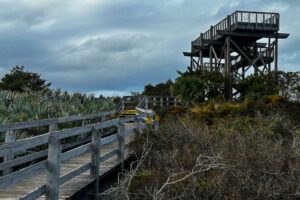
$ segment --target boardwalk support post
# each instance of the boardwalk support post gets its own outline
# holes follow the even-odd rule
[[[118,156],[118,160],[120,164],[121,168],[121,172],[123,173],[124,169],[124,162],[125,140],[125,125],[123,123],[119,123],[118,130],[118,143],[119,141],[118,149],[119,147]]]
[[[53,132],[58,130],[58,124],[50,124],[49,127],[49,132]]]
[[[59,181],[60,177],[60,173],[61,155],[62,146],[58,140],[58,139],[53,136],[49,136],[48,158],[47,167],[48,175],[47,173],[46,193],[46,199],[49,200],[57,200],[59,196],[59,186],[60,182]]]
[[[96,129],[93,126],[92,130],[92,134],[91,149],[91,161],[92,165],[91,169],[90,174],[92,177],[96,177],[95,189],[96,197],[95,199],[98,199],[99,191],[99,179],[100,161],[100,155],[101,137],[101,132]]]
[[[5,139],[5,143],[8,142],[12,142],[16,141],[16,131],[14,130],[10,130],[6,132]],[[15,159],[14,158],[14,154],[12,153],[4,157],[4,162],[11,160]],[[3,175],[6,175],[12,172],[12,168],[8,168],[4,170],[3,171]]]

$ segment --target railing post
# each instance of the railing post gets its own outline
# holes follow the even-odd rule
[[[53,132],[58,130],[58,124],[54,123],[56,124],[50,124],[49,127],[49,132]]]
[[[58,139],[53,136],[49,136],[48,151],[48,158],[47,167],[48,175],[47,173],[46,193],[46,199],[49,200],[57,200],[59,196],[60,173],[61,155],[62,146],[58,140]]]
[[[174,100],[174,105],[176,108],[177,104],[177,97],[175,97]]]
[[[16,131],[14,130],[10,130],[6,132],[5,139],[5,143],[8,142],[12,142],[16,141]],[[10,154],[4,157],[4,162],[11,160],[15,159],[14,158],[14,154],[12,153],[10,153]],[[12,168],[8,168],[3,170],[3,175],[6,175],[12,172]]]
[[[92,165],[91,169],[90,174],[92,177],[96,177],[95,189],[96,197],[95,199],[98,199],[99,191],[99,179],[100,161],[100,156],[101,138],[101,132],[96,129],[93,126],[92,130],[92,134],[91,149],[91,161]]]
[[[164,98],[160,97],[160,106],[163,107],[163,99]]]
[[[125,125],[123,123],[119,123],[118,128],[118,149],[119,147],[118,156],[118,160],[120,164],[121,168],[121,172],[123,173],[124,169],[124,161],[125,151],[124,153],[125,149]]]
[[[169,105],[169,97],[166,98],[167,104],[168,107]]]
[[[145,109],[148,109],[149,107],[149,98],[147,97],[145,97]]]

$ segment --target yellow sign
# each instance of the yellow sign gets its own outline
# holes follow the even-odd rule
[[[146,119],[146,124],[149,125],[150,125],[152,121],[150,117],[148,115]]]

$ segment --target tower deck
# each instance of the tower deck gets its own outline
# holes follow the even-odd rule
[[[253,68],[254,74],[265,74],[271,72],[271,64],[274,63],[274,71],[278,71],[278,39],[283,39],[288,38],[289,34],[278,32],[280,27],[280,17],[279,13],[244,11],[236,11],[229,15],[205,32],[200,34],[200,36],[191,42],[191,52],[183,52],[184,56],[190,57],[190,68],[197,70],[221,71],[228,79],[230,83],[226,86],[226,98],[231,99],[233,95],[237,95],[239,91],[231,92],[235,90],[234,85],[244,78],[246,72],[251,68]],[[195,56],[199,60],[194,60]]]

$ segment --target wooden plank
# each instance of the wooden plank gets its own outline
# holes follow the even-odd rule
[[[113,150],[106,154],[100,157],[100,162],[104,162],[109,159],[118,154],[119,150],[118,149],[114,149],[116,150]]]
[[[20,200],[29,200],[36,199],[45,194],[46,192],[46,186],[45,184],[39,187],[27,194],[20,198]]]
[[[21,164],[26,163],[39,158],[47,156],[48,152],[48,150],[42,150],[44,151],[35,152],[37,153],[32,153],[32,154],[20,157],[13,160],[8,161],[1,163],[0,164],[0,171],[7,168],[16,166]]]
[[[16,131],[12,130],[8,130],[10,131],[7,131],[5,137],[5,141],[6,143],[11,142],[15,142],[16,140]],[[9,153],[11,154],[6,155],[3,160],[5,162],[10,161],[14,159],[14,153]],[[3,171],[3,175],[6,175],[12,172],[13,170],[12,168],[8,168],[4,170]]]
[[[31,148],[44,144],[46,144],[50,135],[49,133],[37,136],[35,136],[30,138],[18,140],[16,142],[10,143],[5,143],[0,145],[0,157],[3,156],[7,155],[11,153],[15,153]]]
[[[89,125],[84,127],[77,127],[63,130],[45,134],[25,139],[22,139],[17,141],[13,143],[5,143],[0,145],[0,157],[3,156],[7,155],[11,153],[15,153],[24,150],[38,146],[44,144],[46,144],[50,135],[51,134],[59,139],[63,139],[65,138],[74,136],[89,132],[91,131],[93,126],[97,129],[102,129],[117,125],[119,123],[119,119],[112,119],[114,120],[109,120],[107,121]],[[130,119],[135,119],[133,118],[125,118],[121,120],[123,121],[127,121]]]
[[[92,134],[91,151],[91,161],[92,165],[90,173],[92,175],[90,176],[94,176],[98,177],[99,175],[99,160],[100,150],[101,134],[97,129],[93,128],[92,130]]]
[[[3,188],[7,186],[15,183],[30,176],[37,174],[46,168],[47,161],[45,160],[30,166],[22,169],[18,171],[12,173],[5,176],[0,177],[0,188]]]
[[[78,168],[66,174],[61,177],[60,178],[60,185],[70,180],[86,171],[90,169],[91,169],[92,165],[92,163],[88,163],[86,164],[85,164]]]
[[[31,154],[16,158],[16,159],[1,163],[0,164],[0,171],[4,169],[9,167],[13,167],[18,165],[32,161],[46,156],[48,155],[48,149],[44,150],[38,152],[35,152]],[[64,149],[68,149],[73,147],[90,141],[92,139],[88,138],[87,139],[78,141],[71,143],[64,144],[62,148]]]
[[[131,127],[133,128],[126,129],[125,132],[125,136],[127,136],[135,131],[136,127]]]
[[[61,167],[61,171],[64,175],[60,179],[60,195],[59,199],[64,199],[69,198],[84,187],[94,181],[94,178],[90,177],[89,172],[79,172],[83,169],[77,169],[90,162],[91,157],[89,152],[83,154],[68,160],[62,162]],[[45,171],[38,174],[25,179],[21,179],[13,185],[0,189],[0,199],[8,198],[11,199],[16,199],[28,197],[27,199],[32,199],[37,197],[43,194],[43,190],[42,188],[45,183],[46,179],[46,175]],[[114,142],[106,145],[101,145],[101,149],[102,153],[100,159],[103,164],[101,164],[101,174],[106,172],[118,164],[117,160],[113,158],[119,152],[118,147],[118,142]],[[127,149],[129,143],[134,137],[131,135],[126,137],[124,148]],[[125,125],[127,130],[136,124],[129,123]],[[70,180],[62,183],[62,179],[65,175],[65,180],[68,179]],[[72,179],[66,178],[73,176],[75,177]],[[128,155],[128,151],[126,150],[126,158]],[[75,176],[75,174],[79,174]]]
[[[57,200],[59,196],[59,186],[60,174],[61,156],[62,146],[59,142],[57,138],[53,136],[49,136],[48,152],[48,156],[47,169],[48,173],[47,174],[46,193],[46,199],[49,200]]]
[[[52,124],[50,124],[49,127],[49,131],[47,132],[53,132],[58,130],[58,124],[56,123]]]
[[[117,134],[113,134],[115,135],[111,135],[107,137],[101,139],[101,144],[102,146],[105,145],[109,144],[117,140],[118,138]]]
[[[124,153],[125,137],[125,125],[122,123],[120,123],[118,129],[118,158],[119,163],[121,163],[121,171],[123,174],[124,168]]]
[[[83,145],[69,151],[62,153],[61,158],[62,161],[64,161],[77,156],[82,154],[91,150],[91,143],[86,143],[88,144]]]
[[[94,199],[100,199],[98,198],[99,192],[99,177],[100,161],[99,154],[100,156],[101,136],[101,132],[96,129],[93,126],[92,130],[92,134],[91,151],[91,162],[90,173],[91,177],[95,177],[96,180],[95,185],[95,190],[96,198]]]
[[[10,130],[16,130],[30,128],[36,127],[49,125],[52,124],[63,123],[73,121],[88,119],[92,119],[104,116],[115,114],[115,110],[110,110],[112,111],[108,111],[91,114],[85,115],[77,115],[64,117],[58,118],[48,119],[44,119],[31,121],[16,123],[4,125],[0,125],[0,132],[4,132]]]

